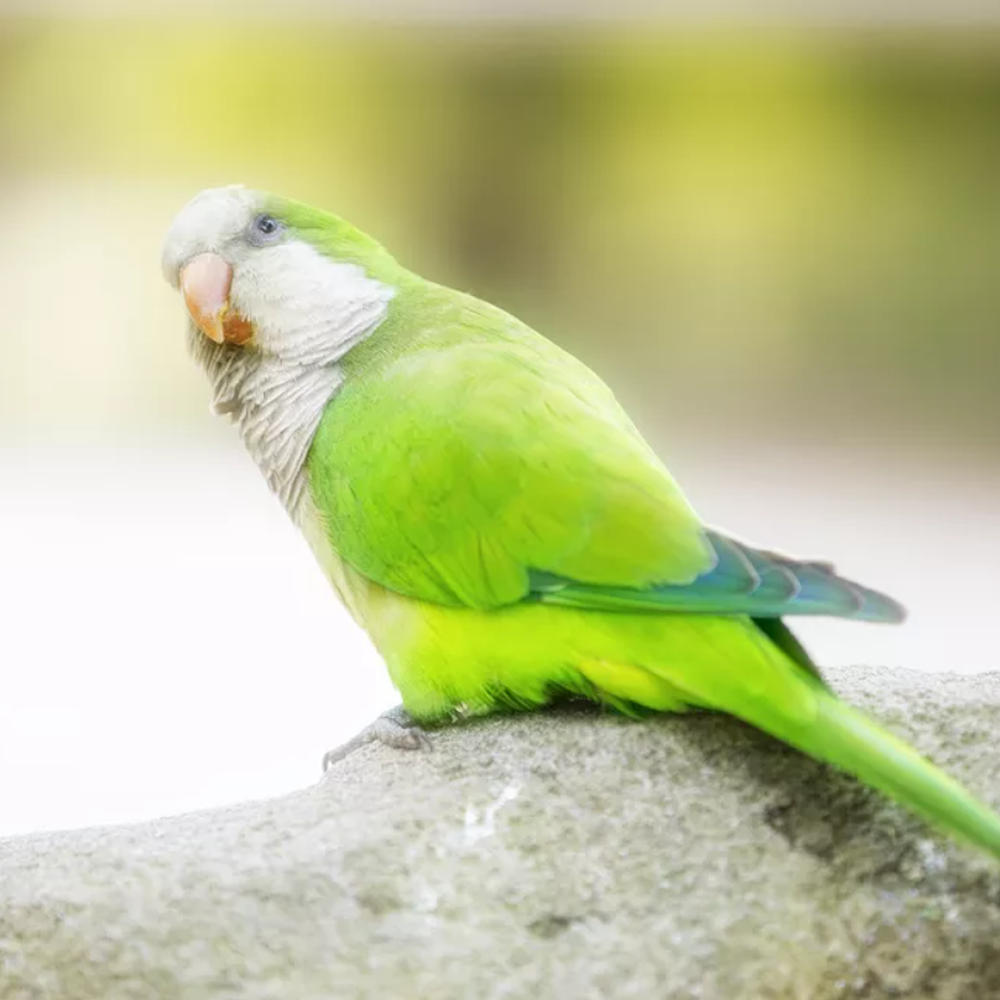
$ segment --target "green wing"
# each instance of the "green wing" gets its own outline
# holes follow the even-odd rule
[[[351,376],[327,409],[310,453],[309,474],[314,497],[336,551],[366,577],[390,589],[428,601],[489,609],[529,600],[607,610],[686,611],[770,617],[793,613],[834,614],[877,619],[895,616],[899,608],[869,590],[839,580],[828,568],[759,552],[704,529],[677,486],[604,385],[589,369],[499,310],[453,292],[449,303],[426,319],[427,334],[412,338],[405,351],[372,351],[374,358]]]

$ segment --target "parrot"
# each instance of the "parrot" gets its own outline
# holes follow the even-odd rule
[[[500,711],[534,710],[563,699],[586,700],[633,717],[700,710],[727,713],[876,789],[966,843],[1000,859],[1000,816],[908,745],[838,698],[784,620],[804,615],[898,624],[905,615],[897,601],[839,575],[832,565],[754,547],[704,524],[605,383],[580,361],[498,306],[422,278],[399,263],[380,243],[338,216],[285,197],[234,185],[202,191],[180,210],[167,231],[161,261],[165,279],[184,298],[188,350],[207,378],[213,411],[230,417],[253,460],[307,542],[337,595],[379,653],[403,702],[325,759],[327,766],[371,739],[406,749],[426,745],[425,727]]]

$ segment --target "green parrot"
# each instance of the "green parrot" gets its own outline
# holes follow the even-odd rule
[[[505,709],[534,709],[561,697],[577,695],[632,715],[705,709],[729,713],[853,775],[971,843],[1000,858],[1000,818],[912,749],[836,698],[782,618],[821,614],[874,622],[899,622],[904,611],[890,598],[840,577],[829,564],[793,559],[749,546],[703,525],[670,475],[602,381],[581,363],[503,310],[470,296],[430,282],[400,266],[380,244],[336,216],[285,198],[234,186],[204,191],[183,208],[167,233],[162,256],[164,275],[186,300],[189,349],[209,379],[214,410],[229,415],[270,486],[301,530],[343,602],[381,654],[404,704],[331,756],[335,759],[370,737],[412,748],[425,739],[417,725]]]

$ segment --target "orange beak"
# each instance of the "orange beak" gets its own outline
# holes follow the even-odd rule
[[[194,322],[204,335],[217,344],[228,342],[240,345],[244,344],[253,336],[252,326],[241,316],[231,311],[229,301],[233,275],[232,268],[221,256],[213,253],[204,253],[193,258],[182,268],[179,276],[181,292],[188,310]]]

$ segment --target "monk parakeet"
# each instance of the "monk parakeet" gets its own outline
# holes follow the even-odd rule
[[[342,601],[378,647],[408,714],[384,718],[370,733],[402,746],[421,739],[410,725],[506,709],[532,709],[565,695],[587,698],[630,714],[710,709],[731,713],[805,752],[844,770],[1000,858],[1000,818],[903,743],[836,698],[782,620],[797,614],[897,623],[904,613],[892,599],[838,576],[828,564],[797,560],[753,547],[705,526],[604,383],[580,362],[494,305],[422,279],[399,264],[380,244],[335,215],[286,199],[236,186],[204,191],[183,208],[168,231],[162,255],[163,273],[187,303],[189,349],[209,380],[214,410],[229,415],[268,483],[305,536]]]

